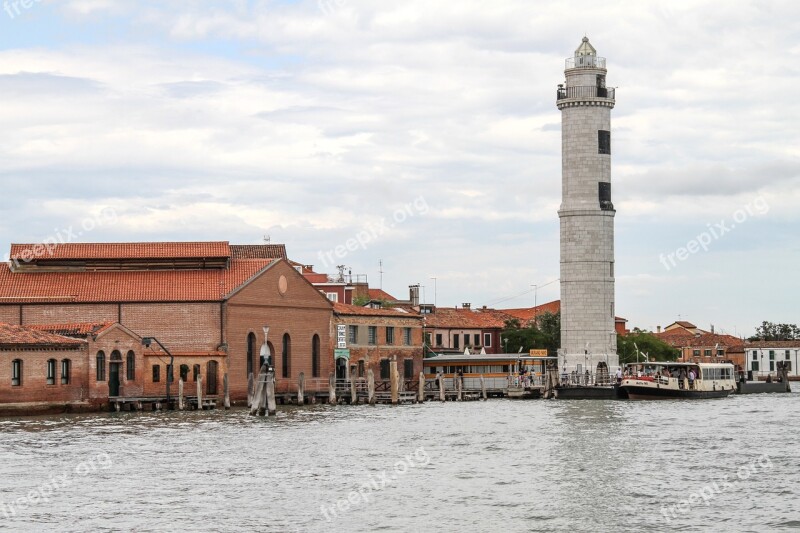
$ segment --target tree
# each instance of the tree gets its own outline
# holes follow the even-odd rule
[[[756,334],[748,339],[751,341],[769,341],[792,340],[800,340],[800,329],[794,324],[776,324],[768,321],[764,321],[761,326],[756,328]]]
[[[617,335],[617,351],[621,364],[636,362],[637,358],[636,348],[638,347],[639,353],[638,361],[644,362],[645,352],[650,361],[675,361],[680,354],[678,349],[670,345],[649,332],[634,332],[627,335]]]
[[[518,319],[514,318],[505,321],[505,327],[502,334],[505,349],[510,353],[518,353],[522,348],[522,353],[527,353],[531,349],[548,349],[548,355],[555,356],[560,345],[560,314],[546,313],[538,316],[536,321],[523,327]]]

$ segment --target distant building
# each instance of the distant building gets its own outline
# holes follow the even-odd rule
[[[460,308],[432,307],[426,308],[425,319],[425,335],[428,348],[438,353],[453,353],[468,350],[474,353],[478,353],[483,349],[487,354],[504,353],[504,348],[501,344],[501,332],[505,327],[506,321],[512,319],[512,316],[504,312],[489,308],[472,309],[470,304],[463,304]]]
[[[523,326],[529,324],[542,315],[546,313],[556,314],[561,312],[561,303],[559,299],[551,302],[528,308],[523,308],[501,309],[500,311],[510,315],[515,318],[519,319]],[[621,317],[615,316],[615,332],[621,335],[625,335],[630,332],[626,325],[628,320]]]
[[[791,341],[748,341],[740,347],[744,362],[743,367],[745,371],[752,371],[754,376],[764,378],[770,374],[774,376],[777,374],[777,366],[779,362],[789,366],[789,377],[800,377],[800,362],[797,357],[800,350],[800,339]]]
[[[690,322],[682,321],[671,324],[663,331],[659,328],[654,335],[679,351],[679,360],[686,362],[705,362],[710,363],[731,362],[740,369],[744,368],[744,362],[741,356],[741,352],[735,349],[743,345],[744,341],[737,337],[731,335],[719,334],[702,330]]]

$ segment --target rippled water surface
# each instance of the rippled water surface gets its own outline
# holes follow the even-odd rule
[[[272,532],[359,531],[765,531],[800,530],[800,394],[730,397],[725,400],[640,402],[606,401],[505,401],[390,406],[286,407],[275,418],[251,418],[242,410],[207,412],[76,415],[0,420],[0,531],[268,531]]]

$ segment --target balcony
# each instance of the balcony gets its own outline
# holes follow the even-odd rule
[[[579,68],[595,68],[606,69],[606,58],[590,55],[585,55],[583,56],[573,57],[567,58],[565,62],[566,66],[566,69]]]
[[[561,100],[569,98],[604,98],[614,100],[615,98],[615,88],[602,88],[594,86],[582,86],[566,87],[560,86],[557,90],[557,100]]]

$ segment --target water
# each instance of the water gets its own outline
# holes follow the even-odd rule
[[[444,531],[775,531],[800,529],[800,393],[734,397],[722,400],[639,402],[607,401],[494,401],[421,405],[283,408],[275,418],[255,419],[241,410],[155,414],[131,413],[0,419],[0,531],[260,531],[279,532]]]

